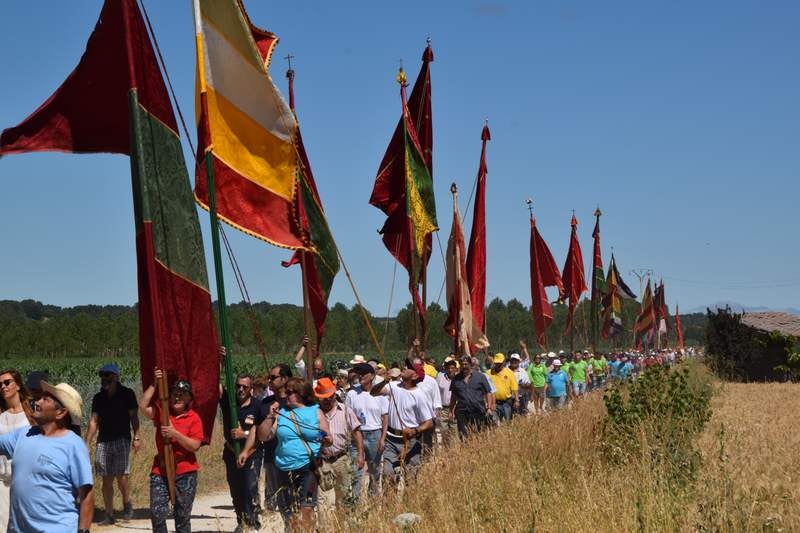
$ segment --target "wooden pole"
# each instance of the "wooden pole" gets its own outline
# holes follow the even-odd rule
[[[163,461],[164,474],[166,475],[170,501],[174,506],[176,498],[176,468],[174,454],[171,442],[164,438],[162,450],[159,451]],[[157,381],[157,386],[159,397],[161,404],[161,426],[170,426],[169,414],[170,412],[169,401],[169,392],[167,382],[167,375],[165,371]]]
[[[308,291],[307,270],[306,253],[301,251],[300,255],[301,259],[302,282],[303,304],[304,326],[304,334],[309,340],[309,344],[306,348],[307,370],[307,375],[309,381],[313,380],[313,364],[316,354],[317,344],[317,340],[311,324],[312,320],[310,308],[309,296]]]

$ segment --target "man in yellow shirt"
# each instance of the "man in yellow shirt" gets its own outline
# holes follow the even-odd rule
[[[511,420],[513,411],[519,407],[519,389],[516,377],[512,371],[505,366],[505,354],[497,352],[492,359],[492,367],[487,373],[495,387],[496,411],[499,420]]]

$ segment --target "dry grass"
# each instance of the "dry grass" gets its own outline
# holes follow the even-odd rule
[[[135,508],[149,508],[149,480],[155,449],[155,430],[151,422],[143,420],[141,432],[142,444],[140,450],[132,455],[130,482],[133,503]],[[202,446],[198,454],[198,460],[200,464],[200,470],[198,478],[198,494],[213,492],[227,487],[224,463],[222,459],[223,440],[221,430],[221,419],[217,419],[210,446]],[[100,489],[102,479],[95,477],[95,504],[98,509],[104,509],[104,504]],[[118,491],[115,486],[115,509],[122,509],[122,501]],[[92,446],[92,463],[93,457],[94,446]]]
[[[612,466],[599,454],[600,438],[599,423],[605,411],[599,394],[576,404],[573,409],[541,417],[531,417],[477,437],[465,445],[440,453],[423,467],[418,482],[407,489],[402,497],[390,494],[354,514],[339,516],[338,529],[368,528],[371,532],[398,531],[391,518],[406,511],[421,515],[422,521],[413,531],[582,531],[760,531],[769,530],[800,531],[800,463],[792,454],[800,445],[796,413],[800,411],[800,386],[787,384],[722,384],[713,402],[714,414],[699,442],[703,458],[695,483],[683,490],[663,481],[668,473],[650,464],[647,452],[627,466]]]

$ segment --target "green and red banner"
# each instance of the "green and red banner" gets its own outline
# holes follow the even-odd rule
[[[299,161],[298,168],[298,177],[294,208],[297,217],[307,245],[311,251],[297,250],[290,260],[282,263],[284,267],[300,263],[304,264],[309,304],[314,320],[317,340],[316,345],[318,351],[324,332],[324,324],[328,309],[328,300],[334,279],[340,267],[336,245],[327,223],[321,201],[298,125],[295,137]],[[294,72],[290,70],[288,74],[290,106],[293,111],[295,102],[293,84]]]
[[[135,0],[106,0],[85,52],[76,68],[50,98],[20,125],[4,131],[0,139],[0,154],[40,151],[59,151],[79,153],[111,152],[130,155],[136,234],[139,305],[139,334],[142,382],[145,388],[153,382],[153,369],[157,367],[167,371],[170,380],[183,379],[190,381],[194,390],[194,407],[203,419],[205,439],[210,439],[217,408],[219,375],[219,352],[199,223],[173,111],[147,31]]]

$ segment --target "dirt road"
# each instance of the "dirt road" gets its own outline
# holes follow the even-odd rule
[[[226,491],[198,496],[195,500],[192,515],[192,533],[231,532],[236,528],[236,521],[231,503],[230,494]],[[115,525],[103,527],[96,525],[91,529],[100,533],[117,533],[147,531],[151,531],[149,509],[135,509],[134,519],[129,521],[118,520]],[[269,513],[264,519],[265,523],[260,531],[264,533],[279,533],[283,531],[283,526],[280,516],[276,513]],[[174,523],[171,519],[166,522],[170,532],[174,531]]]

